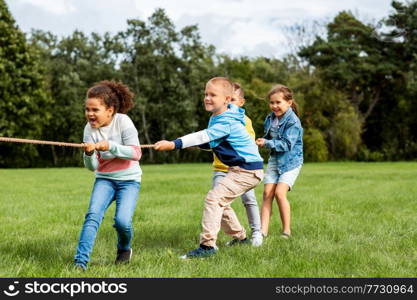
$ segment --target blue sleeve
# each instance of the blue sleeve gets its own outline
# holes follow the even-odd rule
[[[268,128],[269,130],[268,126],[269,127],[267,123],[268,117],[268,115],[265,119],[263,124],[264,130],[263,138],[266,138],[264,139],[268,138]]]
[[[182,149],[183,145],[182,141],[179,137],[178,139],[176,139],[173,141],[175,145],[175,149]]]
[[[292,124],[288,126],[290,127],[285,128],[284,132],[281,138],[277,139],[267,140],[265,142],[265,147],[271,149],[275,150],[277,152],[283,152],[290,151],[294,146],[297,141],[301,131],[301,129],[296,122]]]
[[[230,123],[226,122],[218,122],[207,128],[207,133],[210,139],[210,141],[221,139],[228,136],[230,134],[231,128]]]

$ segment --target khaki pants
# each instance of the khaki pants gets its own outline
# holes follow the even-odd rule
[[[216,247],[217,235],[221,228],[229,235],[240,240],[245,238],[246,234],[245,230],[240,223],[234,211],[231,207],[233,200],[245,193],[259,184],[263,177],[263,170],[248,170],[237,167],[230,167],[226,176],[212,189],[208,193],[205,200],[202,222],[202,232],[200,236],[200,243],[207,246]]]

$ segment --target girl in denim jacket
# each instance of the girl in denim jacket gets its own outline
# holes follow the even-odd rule
[[[264,137],[256,140],[257,145],[261,147],[265,147],[271,150],[265,175],[264,184],[263,202],[261,212],[261,220],[262,234],[267,237],[272,208],[273,197],[277,200],[282,224],[282,237],[287,238],[291,237],[290,220],[290,205],[287,199],[287,193],[293,186],[303,164],[303,129],[300,121],[297,115],[297,105],[294,99],[292,91],[287,87],[283,85],[275,85],[268,94],[269,105],[272,112],[266,117],[264,124]]]

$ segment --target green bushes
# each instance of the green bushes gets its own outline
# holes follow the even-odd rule
[[[309,128],[305,130],[303,139],[304,147],[304,158],[306,162],[320,162],[327,161],[329,155],[327,145],[324,137],[320,130],[313,128]]]

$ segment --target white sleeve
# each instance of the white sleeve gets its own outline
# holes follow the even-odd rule
[[[210,138],[207,132],[207,130],[202,130],[197,132],[189,134],[179,138],[181,140],[182,144],[182,149],[193,146],[204,144],[209,142]]]
[[[95,171],[98,167],[99,163],[97,157],[97,153],[95,150],[94,153],[90,156],[89,156],[84,153],[83,152],[83,156],[84,166],[91,171]]]

